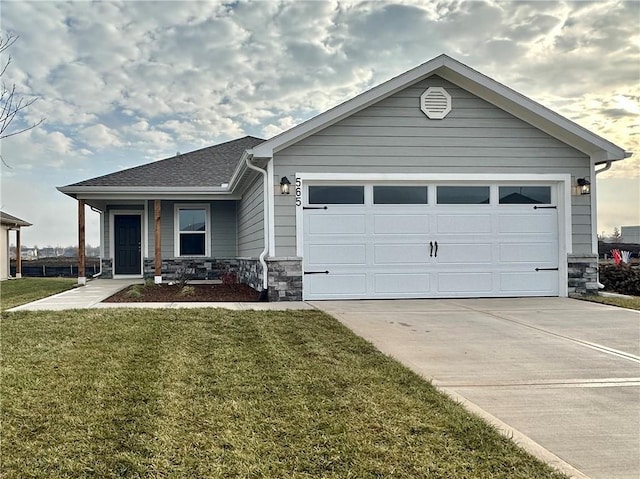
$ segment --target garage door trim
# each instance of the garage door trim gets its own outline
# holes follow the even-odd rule
[[[493,195],[493,189],[499,185],[520,184],[532,185],[539,184],[551,185],[555,196],[558,215],[558,252],[559,296],[566,297],[568,293],[566,256],[571,253],[571,175],[553,174],[396,174],[381,174],[369,173],[363,174],[341,173],[337,174],[317,173],[296,173],[296,238],[297,256],[304,259],[304,222],[303,207],[308,207],[307,200],[307,189],[308,185],[333,184],[392,184],[397,185],[428,184],[434,190],[434,186],[443,185],[457,185],[461,186],[487,184],[491,185]],[[465,205],[447,205],[461,208]],[[337,208],[341,205],[328,205]],[[438,206],[430,203],[431,208]],[[509,208],[510,204],[501,206]]]

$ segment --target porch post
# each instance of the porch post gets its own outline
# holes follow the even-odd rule
[[[20,278],[22,277],[21,270],[21,233],[20,228],[19,226],[16,230],[16,278]]]
[[[78,203],[78,285],[86,285],[85,266],[85,200],[79,198]]]
[[[161,200],[155,198],[154,203],[154,237],[155,241],[154,262],[154,284],[162,284],[162,275],[161,270],[162,266],[161,247]]]

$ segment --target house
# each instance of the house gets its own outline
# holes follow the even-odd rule
[[[31,224],[23,220],[4,212],[0,211],[0,281],[10,278],[10,256],[9,252],[10,242],[10,232],[15,230],[16,251],[21,251],[21,228],[31,226]],[[16,277],[21,278],[21,259],[19,254],[16,258]]]
[[[83,245],[85,203],[102,212],[102,277],[154,277],[160,283],[183,265],[202,277],[213,277],[222,269],[233,270],[242,281],[268,293],[269,300],[529,296],[563,296],[597,290],[596,174],[630,153],[450,57],[441,55],[266,141],[249,136],[138,167],[62,187],[58,190],[78,200],[80,241]]]
[[[640,244],[640,226],[621,226],[621,242],[623,243],[636,244]]]

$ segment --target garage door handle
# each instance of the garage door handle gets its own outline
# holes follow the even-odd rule
[[[537,205],[532,208],[534,209],[557,209],[557,206],[537,206]]]
[[[557,268],[535,268],[535,270],[536,272],[541,271],[557,271],[560,269],[556,267]]]
[[[433,257],[433,242],[430,242],[430,257]]]
[[[323,271],[310,271],[308,272],[306,271],[302,274],[306,275],[315,274],[329,274],[329,271],[327,270]]]
[[[436,240],[435,245],[435,257],[437,257],[438,251],[438,243]]]
[[[324,207],[303,207],[303,210],[326,210],[329,208],[326,206],[322,206]]]

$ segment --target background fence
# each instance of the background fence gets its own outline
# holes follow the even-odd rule
[[[64,264],[38,263],[23,260],[21,267],[23,277],[78,277],[78,269],[77,262]],[[92,262],[85,265],[85,274],[88,278],[100,272],[99,262]],[[10,274],[15,277],[16,270],[14,261],[11,261]]]

